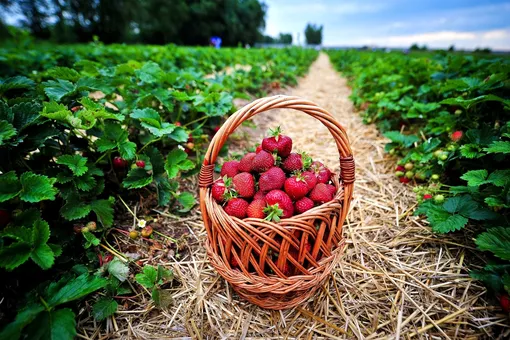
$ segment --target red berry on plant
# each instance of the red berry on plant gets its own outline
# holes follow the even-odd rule
[[[410,179],[404,176],[403,176],[399,178],[400,182],[403,183],[409,183],[410,181]]]
[[[423,200],[426,200],[431,199],[434,197],[430,194],[424,194],[423,196]]]
[[[246,217],[247,211],[249,204],[247,201],[241,198],[234,198],[230,200],[229,200],[227,204],[224,209],[227,214],[238,218],[242,218]]]
[[[114,168],[118,170],[123,169],[128,165],[128,162],[122,158],[120,157],[114,157],[113,162],[113,164]]]
[[[8,211],[4,210],[0,210],[0,227],[3,227],[7,225],[10,221],[10,215]]]
[[[220,174],[223,178],[225,176],[229,177],[233,177],[239,173],[239,163],[241,162],[234,160],[230,161],[228,161],[223,164],[221,170]]]
[[[238,171],[241,172],[251,172],[253,167],[253,160],[257,154],[255,153],[247,153],[240,161],[238,167]]]
[[[395,170],[395,171],[399,171],[403,172],[405,171],[405,167],[400,165],[398,165]]]
[[[145,161],[141,160],[137,161],[136,162],[136,166],[140,168],[144,168],[145,166]]]
[[[504,312],[509,313],[510,311],[510,299],[508,295],[506,294],[504,294],[499,297],[499,299],[500,305]]]
[[[178,121],[173,124],[178,127],[182,126],[181,122]]]
[[[456,142],[462,138],[463,136],[463,132],[459,130],[454,132],[451,135],[451,137],[452,141]]]
[[[147,226],[143,228],[141,232],[141,236],[144,237],[150,237],[153,232],[153,228],[151,226]]]

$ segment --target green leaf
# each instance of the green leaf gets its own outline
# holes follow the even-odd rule
[[[41,105],[40,103],[33,101],[29,102],[24,102],[13,105],[11,109],[14,115],[12,123],[15,128],[19,131],[21,131],[37,122],[40,117]]]
[[[50,178],[46,176],[42,175],[38,175],[31,172],[26,172],[21,175],[20,180],[22,187],[20,194],[20,199],[26,202],[34,203],[39,202],[45,200],[54,200],[57,193],[57,189],[52,185],[56,182],[56,178]]]
[[[167,177],[160,176],[155,178],[158,196],[158,202],[159,206],[164,206],[168,204],[170,200],[171,196],[171,187],[169,181]]]
[[[77,333],[76,330],[76,326],[75,315],[72,310],[67,308],[41,312],[37,317],[26,329],[27,337],[34,340],[70,340],[75,338]]]
[[[62,250],[63,251],[61,246],[56,244],[51,244],[49,243],[48,245],[52,251],[54,255],[54,257],[58,257],[62,254]]]
[[[47,222],[43,220],[39,220],[34,223],[34,225],[32,231],[32,244],[36,247],[41,245],[46,244],[49,239],[50,235],[50,230],[49,226]]]
[[[147,288],[150,289],[156,285],[158,276],[158,271],[154,267],[147,265],[145,265],[142,270],[142,273],[136,274],[135,279],[138,283]]]
[[[50,77],[54,78],[55,79],[59,78],[60,79],[75,82],[80,78],[80,74],[75,70],[70,68],[64,67],[54,67],[46,71],[46,74]]]
[[[486,183],[486,180],[488,175],[488,171],[486,170],[473,170],[467,172],[460,177],[462,179],[467,181],[468,186],[478,186]]]
[[[0,80],[0,94],[2,94],[10,90],[15,89],[30,89],[35,87],[35,82],[32,80],[24,76],[17,76],[15,77],[11,77],[4,80]]]
[[[89,232],[82,232],[82,234],[86,241],[86,243],[84,247],[86,249],[91,247],[89,246],[98,246],[100,243],[100,241],[93,233]]]
[[[157,271],[157,278],[158,284],[163,284],[163,283],[168,281],[172,281],[174,277],[173,271],[169,269],[164,268],[162,265],[158,265]]]
[[[57,157],[56,163],[58,164],[65,165],[72,171],[74,175],[79,176],[81,176],[86,173],[88,169],[86,165],[87,161],[87,158],[80,155],[74,154],[76,155],[63,155],[58,158]]]
[[[510,228],[500,227],[490,228],[485,232],[479,234],[475,241],[479,249],[486,251],[490,251],[496,256],[504,260],[510,260]]]
[[[0,250],[0,266],[8,270],[12,270],[25,262],[30,258],[31,248],[29,244],[23,242],[19,242],[7,246],[3,246]]]
[[[123,187],[131,189],[141,188],[150,184],[153,180],[153,176],[146,171],[145,169],[136,167],[130,170],[127,176],[122,183]]]
[[[128,134],[127,130],[123,128],[120,124],[109,121],[105,123],[104,135],[96,141],[96,145],[98,146],[98,150],[102,152],[113,149],[117,148],[122,158],[129,160],[134,158],[136,154],[136,144],[128,140]]]
[[[143,65],[141,69],[135,71],[136,76],[141,80],[146,83],[152,83],[156,82],[162,77],[164,73],[161,69],[157,63],[150,61]]]
[[[4,202],[15,197],[20,193],[21,189],[21,185],[14,171],[10,171],[10,172],[0,175],[0,202]]]
[[[30,304],[23,309],[18,312],[14,321],[8,324],[0,333],[0,339],[10,340],[11,339],[15,340],[20,338],[23,328],[31,323],[45,308],[40,304]]]
[[[42,83],[44,86],[44,91],[48,97],[52,100],[56,101],[60,101],[64,97],[71,94],[75,91],[75,87],[70,81],[64,80],[59,79],[57,80],[50,80]]]
[[[108,265],[108,271],[112,276],[116,277],[119,281],[124,282],[128,278],[129,274],[129,267],[123,262],[117,258],[114,258]]]
[[[16,226],[5,227],[1,232],[0,230],[0,237],[4,237],[13,239],[24,243],[31,244],[33,243],[33,233],[32,229],[24,227]]]
[[[16,135],[16,130],[13,125],[8,122],[4,120],[0,120],[0,146],[1,146],[5,143],[3,142],[8,140],[12,137]]]
[[[70,221],[82,218],[88,215],[91,210],[91,206],[82,200],[80,200],[79,196],[73,194],[68,197],[66,203],[61,207],[60,212],[62,216],[66,219]]]
[[[500,293],[503,288],[502,279],[497,273],[491,272],[484,270],[481,270],[477,271],[472,271],[470,272],[470,276],[475,279],[482,281],[484,284],[486,286],[491,290],[496,293]]]
[[[184,207],[178,211],[180,212],[186,212],[190,210],[195,205],[196,201],[194,197],[191,193],[187,192],[183,192],[177,196],[177,199],[182,206]]]
[[[490,174],[487,180],[487,182],[499,187],[503,187],[510,183],[510,170],[506,169],[508,170],[497,170]]]
[[[505,103],[504,99],[495,95],[490,94],[488,95],[484,95],[477,97],[469,99],[463,99],[462,97],[446,99],[440,102],[441,104],[458,105],[463,107],[464,108],[468,108],[479,103],[489,101],[496,101],[500,102]]]
[[[114,211],[113,210],[114,199],[115,198],[111,197],[107,200],[100,200],[92,201],[89,205],[96,215],[98,220],[104,227],[108,228],[112,226],[113,222],[113,215]]]
[[[183,143],[187,141],[189,137],[189,136],[185,129],[181,127],[176,127],[174,131],[171,132],[173,133],[168,134],[168,137],[179,143]]]
[[[500,153],[509,154],[510,152],[510,142],[508,141],[495,141],[486,148],[483,149],[488,153]]]
[[[160,308],[165,308],[171,305],[173,301],[172,293],[170,291],[166,290],[157,287],[153,287],[151,295],[154,301],[156,306]]]
[[[48,297],[47,303],[50,307],[54,307],[58,305],[72,301],[86,296],[97,290],[106,286],[107,280],[103,278],[98,277],[94,275],[82,274],[75,279],[67,281],[67,283],[52,295]]]
[[[391,140],[392,142],[397,143],[404,146],[405,147],[409,147],[413,145],[414,143],[419,141],[419,137],[415,135],[404,135],[402,134],[398,131],[389,131],[383,134],[383,135],[387,138]]]
[[[171,133],[176,127],[175,125],[168,123],[162,121],[160,116],[158,112],[150,108],[146,108],[144,109],[135,109],[130,116],[134,119],[139,120],[141,126],[149,130],[154,136],[160,137]]]
[[[222,116],[228,113],[232,108],[232,103],[233,97],[226,92],[213,92],[205,95],[201,94],[194,96],[194,104],[197,111],[205,113],[208,117],[218,116]]]
[[[93,315],[96,320],[101,321],[112,315],[116,312],[118,307],[118,303],[114,300],[110,298],[103,298],[99,300],[92,306],[92,311]]]
[[[168,155],[165,165],[165,169],[170,179],[175,178],[178,174],[180,170],[184,170],[184,171],[192,169],[194,167],[194,163],[187,159],[187,154],[182,150],[176,148],[171,151]]]
[[[435,232],[444,233],[455,231],[464,228],[468,221],[468,219],[460,215],[450,215],[446,220],[436,224],[432,226],[432,228]]]
[[[51,247],[46,244],[41,244],[32,250],[30,257],[32,260],[44,270],[51,268],[53,266],[55,257]]]

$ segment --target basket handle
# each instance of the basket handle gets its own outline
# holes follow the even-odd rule
[[[240,109],[228,118],[214,136],[205,155],[199,178],[199,187],[204,188],[209,187],[213,182],[214,165],[221,149],[231,133],[232,133],[246,120],[250,119],[255,115],[273,109],[293,109],[301,111],[317,119],[328,128],[336,143],[340,158],[340,166],[341,172],[340,177],[345,185],[351,185],[355,180],[355,165],[350,146],[345,129],[336,120],[331,114],[314,103],[295,96],[276,95],[278,96],[267,97],[256,100]]]

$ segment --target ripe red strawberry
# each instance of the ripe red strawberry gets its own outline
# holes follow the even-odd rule
[[[243,157],[239,163],[238,167],[238,171],[241,172],[251,172],[252,170],[252,162],[256,155],[255,153],[248,153]]]
[[[253,198],[253,200],[258,200],[262,199],[265,200],[265,193],[262,191],[260,190],[256,192]]]
[[[289,178],[285,181],[284,186],[285,191],[289,196],[292,200],[297,200],[305,196],[309,191],[308,186],[304,179],[301,175],[296,175]]]
[[[304,197],[295,202],[295,206],[296,214],[301,214],[313,208],[314,207],[314,203],[311,199],[307,197]]]
[[[304,171],[302,174],[303,177],[308,186],[309,190],[313,189],[317,183],[317,178],[313,172],[311,171]]]
[[[502,307],[502,308],[504,312],[509,313],[510,311],[510,299],[508,295],[506,294],[504,294],[499,297],[500,306]]]
[[[127,168],[128,163],[127,161],[120,157],[114,157],[113,161],[113,165],[115,169],[120,170],[125,168],[126,166]]]
[[[301,154],[296,153],[292,153],[283,161],[282,166],[283,169],[288,172],[292,172],[297,170],[301,170],[303,167],[303,163]]]
[[[224,209],[227,214],[238,218],[242,218],[246,217],[247,209],[249,205],[249,203],[245,200],[241,198],[234,198],[230,200],[229,200],[227,204]]]
[[[335,186],[330,184],[326,184],[326,185],[330,191],[333,197],[336,195],[336,188]]]
[[[233,177],[239,173],[239,169],[238,169],[240,161],[233,160],[232,161],[228,161],[223,164],[220,172],[221,176]]]
[[[233,177],[233,185],[235,189],[239,196],[247,198],[252,198],[255,193],[255,181],[253,175],[247,172],[242,172]]]
[[[396,171],[400,171],[405,172],[406,170],[404,166],[398,165],[395,170]]]
[[[252,166],[252,170],[260,173],[268,170],[272,167],[274,166],[275,162],[274,158],[272,154],[266,151],[262,150],[253,158]]]
[[[402,177],[399,178],[399,179],[401,183],[409,183],[410,181],[410,179],[404,176]]]
[[[430,194],[426,194],[424,195],[423,196],[423,200],[433,199],[431,198],[434,197]]]
[[[256,147],[256,151],[254,151],[258,154],[260,151],[264,150],[262,148],[262,145],[259,145]]]
[[[273,190],[266,194],[266,201],[269,206],[271,206],[267,208],[277,209],[281,209],[281,216],[275,216],[279,213],[269,210],[264,211],[268,214],[267,218],[271,217],[271,219],[278,222],[279,218],[288,218],[292,216],[294,209],[291,198],[283,191],[279,190]]]
[[[263,192],[267,192],[276,189],[280,189],[283,187],[285,180],[285,174],[282,169],[276,167],[272,167],[267,171],[261,174],[259,181],[259,189]]]
[[[279,156],[283,157],[287,157],[291,153],[292,147],[292,139],[287,136],[281,135],[281,130],[279,126],[274,130],[270,130],[272,137],[267,137],[263,139],[262,144],[262,148],[270,153],[277,152]]]
[[[211,189],[212,193],[212,197],[219,203],[223,202],[225,199],[225,195],[228,191],[228,187],[230,187],[231,183],[231,179],[227,177],[227,182],[226,184],[223,178],[220,178],[214,182]]]
[[[321,162],[316,161],[312,163],[311,168],[311,169],[315,174],[317,178],[318,183],[328,183],[331,178],[331,173],[329,169],[324,166]]]
[[[264,219],[266,216],[264,212],[264,210],[266,207],[266,201],[263,199],[259,199],[257,200],[253,200],[249,205],[247,209],[247,216],[253,218],[257,218]]]
[[[215,126],[213,129],[215,133],[218,132],[221,127],[222,126]]]
[[[144,168],[145,166],[145,161],[141,160],[137,160],[139,161],[136,161],[136,166],[140,168]]]
[[[317,203],[321,204],[332,200],[333,196],[325,183],[318,183],[315,187],[310,193],[309,198],[316,203]]]
[[[454,132],[451,135],[451,137],[452,141],[456,142],[462,138],[463,136],[463,132],[459,130]]]
[[[178,121],[173,124],[178,127],[182,126],[181,122]]]

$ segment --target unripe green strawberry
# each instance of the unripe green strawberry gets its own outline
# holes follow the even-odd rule
[[[404,176],[405,173],[402,171],[396,171],[395,174],[397,177],[400,177]]]
[[[408,171],[413,169],[414,168],[414,164],[409,162],[410,163],[406,163],[404,167],[406,171],[407,169]]]
[[[81,230],[82,233],[86,233],[90,231],[88,227],[83,227]]]
[[[426,179],[426,177],[425,173],[421,172],[417,172],[415,175],[415,178],[418,180],[422,181]]]
[[[437,150],[433,153],[434,157],[439,158],[443,153],[443,151],[439,149],[440,150]]]
[[[407,171],[405,174],[406,177],[410,179],[412,179],[414,176],[414,172],[412,171]]]
[[[434,200],[436,203],[440,203],[444,202],[445,198],[443,195],[439,194],[434,196]]]
[[[133,230],[129,232],[129,236],[131,239],[136,240],[139,236],[139,232],[135,230]]]
[[[454,151],[456,148],[457,147],[453,144],[450,144],[447,148],[448,151]]]
[[[394,155],[395,153],[395,149],[390,149],[389,153],[390,155]]]
[[[439,180],[440,176],[437,174],[433,174],[431,177],[432,180]]]
[[[87,230],[94,231],[97,229],[97,225],[96,222],[92,221],[89,222],[84,226],[89,229]]]
[[[456,110],[455,110],[454,114],[457,115],[461,115],[462,114],[462,110],[458,109]]]
[[[443,161],[447,160],[448,156],[446,153],[442,153],[439,157],[440,160]]]

